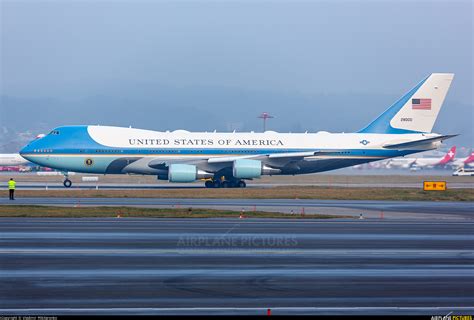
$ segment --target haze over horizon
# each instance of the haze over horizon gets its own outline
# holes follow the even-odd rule
[[[432,72],[454,72],[455,79],[433,131],[442,133],[461,133],[458,137],[445,142],[473,147],[474,104],[472,92],[473,84],[473,14],[471,1],[224,1],[165,2],[129,1],[74,1],[70,2],[44,1],[2,1],[1,5],[0,110],[0,152],[13,152],[34,135],[64,124],[94,124],[128,126],[158,130],[186,129],[204,131],[261,130],[261,122],[257,117],[263,110],[275,116],[268,124],[269,130],[298,132],[311,131],[351,132],[362,128],[417,83]]]

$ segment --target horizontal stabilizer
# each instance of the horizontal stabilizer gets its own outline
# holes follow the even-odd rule
[[[447,135],[439,136],[431,138],[424,139],[413,141],[394,144],[388,144],[383,146],[384,148],[389,149],[409,149],[414,147],[423,146],[432,143],[445,140],[454,137],[458,136],[458,134],[453,134],[455,135]]]

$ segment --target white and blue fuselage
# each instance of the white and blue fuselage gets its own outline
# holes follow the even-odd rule
[[[386,134],[343,133],[333,134],[325,132],[313,133],[291,133],[285,134],[273,132],[257,133],[191,133],[180,130],[172,132],[161,132],[137,129],[105,126],[63,126],[55,129],[43,138],[35,141],[21,151],[23,156],[36,163],[59,170],[89,173],[116,174],[128,173],[149,174],[156,174],[163,170],[148,166],[152,158],[155,163],[179,163],[210,162],[207,166],[203,163],[200,169],[207,170],[220,160],[225,163],[227,159],[232,161],[239,158],[248,159],[275,155],[273,164],[285,162],[291,157],[290,165],[278,166],[282,174],[312,173],[340,168],[382,159],[401,156],[426,150],[422,148],[407,150],[397,150],[385,149],[383,145],[423,139],[438,135],[414,134],[406,135]],[[146,162],[147,165],[137,166],[136,161]],[[430,145],[429,150],[437,146]],[[319,152],[314,155],[308,153]]]
[[[163,132],[130,128],[103,126],[64,126],[54,129],[47,135],[30,143],[21,150],[21,155],[32,162],[66,172],[70,171],[100,174],[144,174],[157,175],[159,179],[166,179],[172,182],[188,182],[203,178],[211,181],[206,185],[228,182],[229,186],[238,186],[245,179],[257,178],[265,174],[301,174],[327,171],[373,161],[401,156],[437,148],[446,136],[430,133],[452,79],[451,74],[434,74],[424,80],[365,128],[356,133],[280,133],[269,131],[262,133],[241,133],[189,132],[181,130]],[[430,98],[430,110],[413,108],[420,98],[426,99]]]

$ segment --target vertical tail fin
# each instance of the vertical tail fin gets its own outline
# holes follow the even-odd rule
[[[447,164],[448,163],[452,161],[453,161],[454,158],[456,153],[456,146],[453,146],[445,155],[441,160],[439,163],[441,165]]]
[[[362,133],[410,133],[431,132],[455,74],[447,73],[433,73],[422,81],[416,86],[396,102],[376,119],[363,129],[358,132]]]
[[[474,150],[463,162],[464,164],[468,164],[474,162]]]

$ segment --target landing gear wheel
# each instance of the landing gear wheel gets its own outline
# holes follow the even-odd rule
[[[223,181],[221,185],[222,188],[229,188],[230,187],[230,183],[227,181]]]
[[[216,188],[220,188],[221,186],[221,184],[219,180],[215,180],[214,182],[213,180],[213,187]]]
[[[214,181],[208,180],[206,181],[205,182],[205,187],[208,188],[213,188],[214,185],[213,182]]]
[[[72,183],[72,181],[68,179],[65,179],[63,183],[64,187],[68,188],[71,187]]]
[[[246,185],[245,181],[241,180],[240,180],[237,185],[239,188],[245,188],[246,186]]]

